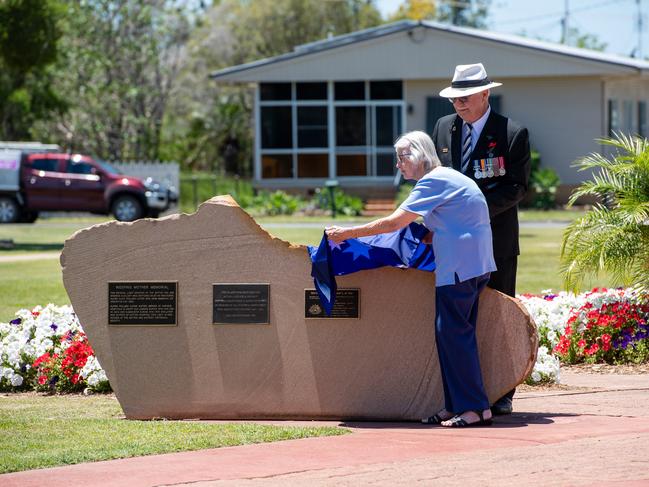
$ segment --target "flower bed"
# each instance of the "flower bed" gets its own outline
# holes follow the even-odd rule
[[[525,294],[517,296],[536,322],[539,340],[537,361],[527,383],[560,382],[560,364],[595,363],[620,364],[649,362],[649,294],[640,290],[626,289],[597,289],[579,295],[563,292],[554,295],[549,289],[540,296]],[[109,391],[110,387],[105,373],[98,362],[77,318],[70,306],[55,306],[50,304],[44,308],[37,307],[32,310],[19,310],[9,323],[0,323],[0,391],[43,390],[64,392],[81,391]]]
[[[39,306],[30,311],[23,309],[16,312],[16,318],[7,323],[0,323],[0,390],[42,390],[62,392],[87,391],[109,391],[110,387],[105,373],[97,360],[84,332],[71,306],[57,306],[50,304],[43,308]]]
[[[550,289],[541,296],[526,294],[518,296],[535,321],[539,335],[539,352],[537,362],[528,381],[532,383],[543,382],[559,382],[560,362],[568,364],[587,363],[605,363],[610,364],[641,363],[649,361],[649,295],[644,291],[636,289],[600,289],[596,288],[589,292],[577,295],[564,292],[553,294]]]

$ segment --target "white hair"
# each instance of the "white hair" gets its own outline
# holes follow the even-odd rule
[[[413,164],[423,164],[426,173],[436,167],[441,166],[441,163],[437,155],[436,149],[432,140],[424,131],[411,131],[400,136],[394,144],[395,149],[403,148],[404,146],[409,145],[413,158]]]

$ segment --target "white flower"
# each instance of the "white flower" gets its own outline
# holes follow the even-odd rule
[[[44,307],[38,306],[31,310],[23,309],[19,310],[14,314],[19,323],[0,323],[0,389],[10,386],[17,387],[24,384],[24,379],[21,370],[30,370],[32,362],[45,353],[62,354],[71,343],[65,340],[61,343],[61,338],[69,332],[84,332],[71,306],[56,306],[51,303]],[[89,361],[91,366],[84,368],[87,377],[92,377],[96,386],[108,381],[105,374],[95,357],[91,356]]]

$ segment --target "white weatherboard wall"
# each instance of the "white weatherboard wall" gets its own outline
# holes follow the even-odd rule
[[[491,94],[500,95],[501,108],[500,112],[527,127],[529,131],[531,148],[540,152],[542,166],[556,169],[563,184],[578,184],[583,178],[584,174],[577,171],[572,165],[575,160],[601,148],[595,139],[605,135],[605,128],[602,98],[602,82],[596,78],[544,78],[528,79],[502,78],[492,77],[504,85],[493,90]],[[412,107],[412,113],[407,116],[407,130],[426,130],[426,98],[430,96],[438,96],[440,90],[449,85],[448,80],[406,81],[406,103]]]

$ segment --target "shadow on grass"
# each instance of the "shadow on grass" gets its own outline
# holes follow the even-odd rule
[[[4,248],[0,249],[0,253],[9,252],[26,252],[39,252],[56,251],[60,251],[64,248],[62,243],[18,243],[14,242],[13,246],[10,248]]]

